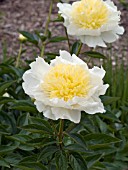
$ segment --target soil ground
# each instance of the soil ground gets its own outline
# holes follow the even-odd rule
[[[7,51],[10,57],[11,56],[15,56],[18,52],[19,47],[18,38],[18,30],[23,30],[31,32],[35,30],[40,30],[43,32],[45,25],[49,8],[50,0],[0,0],[0,59],[2,56],[2,46],[3,42],[6,42],[7,47]],[[128,65],[128,8],[126,9],[120,4],[118,0],[113,0],[116,5],[117,5],[119,10],[121,10],[122,14],[121,19],[121,25],[123,25],[125,29],[125,33],[124,35],[120,37],[120,39],[111,45],[111,53],[109,52],[108,54],[108,48],[106,49],[100,49],[100,48],[97,50],[103,51],[106,55],[111,54],[111,57],[116,56],[121,60],[123,59],[124,60],[126,65]],[[62,24],[56,24],[52,22],[51,24],[50,22],[50,29],[52,32],[53,36],[55,35],[59,35],[63,36],[65,33]],[[63,42],[65,43],[57,43],[53,45],[54,44],[48,46],[47,49],[48,52],[54,52],[58,53],[59,48],[60,49],[68,49],[67,43]],[[56,1],[54,4],[51,18],[53,19],[57,18],[57,12],[58,10],[56,6]],[[34,57],[33,53],[30,47],[28,49],[27,56],[25,56],[29,58]],[[83,50],[86,48],[84,45]]]

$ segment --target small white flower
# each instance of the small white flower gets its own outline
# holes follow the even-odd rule
[[[82,1],[75,2],[71,5],[66,3],[58,3],[57,5],[59,8],[59,12],[64,19],[64,26],[67,27],[67,31],[69,35],[72,35],[77,37],[77,39],[80,39],[82,43],[86,44],[91,47],[102,46],[102,47],[106,47],[106,43],[111,43],[117,40],[119,36],[117,35],[122,35],[124,32],[124,28],[120,26],[119,27],[120,17],[121,12],[117,10],[117,8],[112,1],[108,0],[107,1],[99,0],[80,0]]]
[[[68,119],[76,123],[80,122],[81,115],[81,111],[84,111],[89,114],[101,113],[105,112],[104,107],[99,97],[100,95],[104,95],[109,85],[103,85],[103,78],[105,74],[105,70],[102,68],[94,67],[91,69],[88,68],[87,64],[80,59],[74,54],[72,56],[66,51],[60,51],[60,56],[51,61],[50,65],[43,60],[45,59],[38,57],[35,62],[30,64],[31,69],[25,72],[23,76],[23,88],[26,94],[35,99],[35,104],[39,112],[43,112],[44,116],[51,119],[55,120],[59,119]]]

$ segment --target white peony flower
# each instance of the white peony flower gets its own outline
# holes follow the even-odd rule
[[[82,43],[86,44],[90,47],[94,47],[99,46],[106,47],[106,43],[111,43],[117,40],[120,37],[117,35],[122,35],[124,32],[124,28],[120,26],[119,25],[121,12],[117,10],[117,8],[112,1],[108,0],[107,1],[99,0],[83,0],[75,2],[71,5],[66,3],[58,3],[57,5],[59,8],[59,12],[64,19],[64,26],[67,27],[67,31],[69,35],[72,35],[77,37],[77,39],[80,39]]]
[[[104,95],[109,85],[103,85],[103,78],[105,74],[105,70],[102,68],[94,67],[91,69],[88,68],[87,64],[80,59],[74,54],[72,56],[66,51],[60,51],[60,56],[51,61],[50,65],[43,60],[45,59],[38,57],[35,62],[30,64],[31,69],[25,72],[23,76],[23,88],[26,94],[35,99],[35,104],[39,112],[43,112],[44,116],[51,119],[55,120],[59,119],[68,119],[76,123],[80,122],[81,115],[81,111],[84,111],[89,114],[101,113],[105,112],[104,107],[99,97],[100,95]]]

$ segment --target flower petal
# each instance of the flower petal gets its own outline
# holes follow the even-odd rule
[[[108,32],[103,32],[102,35],[103,40],[108,43],[112,43],[113,42],[119,38],[120,37],[111,31]]]
[[[97,46],[106,47],[106,45],[102,39],[101,37],[97,36],[80,36],[77,38],[80,38],[81,42],[88,45],[90,47],[94,47],[95,48]]]
[[[49,64],[45,62],[43,58],[39,57],[35,59],[37,60],[35,61],[30,64],[31,70],[31,71],[33,75],[34,76],[38,79],[40,80],[44,78],[42,77],[46,74],[44,73],[48,73],[47,72],[50,68]]]
[[[67,119],[75,123],[79,123],[80,121],[81,116],[81,112],[77,110],[71,110],[63,108],[57,108],[53,107],[51,108],[53,115],[54,113],[54,115],[56,119]]]

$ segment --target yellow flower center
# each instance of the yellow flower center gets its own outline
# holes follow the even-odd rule
[[[88,93],[89,89],[91,88],[90,83],[90,77],[89,72],[77,65],[65,64],[59,64],[54,67],[51,68],[49,72],[45,75],[44,80],[44,81],[41,86],[42,89],[46,95],[50,98],[56,98],[63,99],[66,101],[70,100],[71,99],[76,96],[81,97],[85,97]]]
[[[108,13],[109,13],[107,8],[105,4],[106,3],[102,1],[104,0],[82,0],[78,2],[76,2],[74,3],[72,7],[73,7],[72,10],[71,15],[74,23],[81,27],[81,28],[90,29],[97,29],[99,28],[107,22],[108,18]]]

